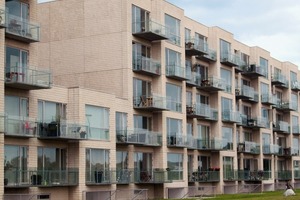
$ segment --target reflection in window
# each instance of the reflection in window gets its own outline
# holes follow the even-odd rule
[[[262,73],[264,76],[264,77],[268,79],[269,76],[268,75],[269,71],[268,73],[268,60],[264,59],[265,58],[260,57],[260,65],[262,72]]]
[[[168,161],[167,165],[169,170],[168,175],[169,179],[172,180],[183,180],[183,156],[182,154],[172,153],[168,153],[167,157]]]
[[[42,147],[38,147],[38,170],[44,170],[42,171],[53,170],[65,170],[66,168],[66,149],[56,148]]]
[[[5,113],[6,113],[11,116],[17,116],[24,117],[28,117],[28,100],[29,99],[20,97],[14,96],[5,96]]]
[[[59,122],[61,118],[62,119],[66,119],[66,104],[59,103],[39,100],[38,103],[38,120],[41,122],[46,123],[55,122]]]
[[[134,115],[134,129],[143,129],[150,130],[152,129],[151,125],[152,127],[151,119],[152,118],[140,115]]]
[[[168,29],[169,27],[169,33],[168,31],[167,35],[170,41],[177,45],[180,45],[180,20],[177,19],[169,15],[165,14],[165,24]]]
[[[138,7],[133,5],[132,8],[132,32],[135,33],[139,32],[143,32],[147,30],[149,30],[149,18],[150,13],[149,12]]]
[[[28,52],[20,49],[10,47],[6,47],[6,61],[5,59],[6,65],[6,78],[9,79],[17,79],[12,81],[25,81],[22,79],[25,79],[27,71],[28,59]]]
[[[166,86],[166,94],[168,99],[167,108],[173,111],[180,112],[182,111],[182,91],[181,87],[173,84],[167,83]]]

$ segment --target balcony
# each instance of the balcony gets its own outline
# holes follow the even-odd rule
[[[248,66],[249,64],[242,60],[240,60],[239,63],[239,65],[235,67],[235,73],[243,72]]]
[[[168,134],[167,139],[167,146],[170,147],[177,147],[182,148],[187,147],[187,136],[180,134]]]
[[[278,132],[285,133],[289,134],[287,133],[290,133],[290,130],[289,123],[288,123],[284,121],[280,121],[273,123],[273,131]]]
[[[203,55],[208,54],[208,44],[204,41],[202,41],[198,39],[189,39],[185,41],[185,52],[187,56],[199,56]]]
[[[263,154],[274,155],[278,155],[279,153],[280,146],[276,144],[267,144],[269,145],[264,145],[263,148]]]
[[[223,174],[223,180],[226,181],[237,181],[238,179],[238,171],[236,170],[226,170],[228,171],[224,171]]]
[[[192,136],[193,135],[188,135],[187,138],[186,147],[189,149],[193,150],[197,149],[197,139]]]
[[[298,92],[300,91],[300,82],[296,81],[291,81],[291,90]]]
[[[291,101],[278,101],[276,105],[274,107],[278,110],[284,112],[296,111],[298,110],[298,106],[297,102]]]
[[[243,127],[255,129],[264,128],[270,128],[270,125],[267,119],[262,117],[250,117],[246,115],[241,114],[243,115],[241,115],[242,121],[240,125],[244,126]]]
[[[276,105],[278,101],[278,99],[276,95],[262,94],[261,97],[261,102],[262,104],[271,105]]]
[[[295,125],[293,126],[292,127],[292,133],[298,135],[300,134],[300,126],[299,125]]]
[[[267,72],[261,67],[254,64],[249,65],[251,66],[246,67],[242,73],[242,75],[244,75],[253,79],[256,78],[260,77],[261,76],[267,76]]]
[[[276,179],[279,180],[291,180],[292,178],[292,171],[286,170],[281,170],[283,171],[278,171],[274,174],[276,174]]]
[[[50,200],[51,198],[51,193],[40,193],[38,194],[3,194],[3,200],[39,200],[41,199],[46,200]]]
[[[168,183],[172,182],[168,175],[168,171],[167,171],[163,169],[156,169],[152,170],[149,170],[145,171],[135,170],[134,172],[135,176],[134,182],[137,183],[142,184],[140,183],[149,184],[159,184]]]
[[[143,74],[153,76],[160,76],[161,74],[161,64],[160,62],[155,60],[151,58],[148,58],[143,56],[139,56],[133,60],[133,70],[134,72]]]
[[[197,139],[197,149],[200,150],[215,151],[219,151],[223,150],[224,145],[223,144],[223,140],[216,138],[212,139]]]
[[[7,27],[6,26],[5,21],[6,21],[6,17],[5,10],[1,8],[0,9],[0,29],[3,28]]]
[[[78,169],[69,168],[71,169],[63,170],[15,170],[17,169],[9,170],[5,170],[4,174],[5,178],[6,181],[7,179],[7,184],[4,186],[8,188],[29,187],[39,187],[70,186],[74,186],[78,185]]]
[[[166,97],[157,94],[153,94],[148,96],[145,95],[133,97],[133,107],[136,109],[144,110],[149,111],[154,111],[167,110],[167,102]]]
[[[167,100],[167,109],[173,111],[178,112],[182,112],[182,103],[176,100],[171,100],[173,99],[169,98]]]
[[[19,116],[14,116],[8,115],[5,120],[5,135],[7,136],[18,137],[22,137],[26,138],[35,137],[36,133],[36,129],[37,125],[36,120],[32,118]]]
[[[244,143],[240,143],[239,142],[238,147],[237,149],[239,153],[257,154],[260,154],[260,146],[259,144],[255,142],[245,141]]]
[[[237,55],[229,53],[222,53],[221,57],[221,61],[220,62],[225,65],[233,67],[238,66],[239,66],[240,61],[240,57]]]
[[[254,90],[255,89],[246,85],[244,85],[240,88],[235,89],[236,100],[237,99],[241,99],[245,101],[256,103],[259,101],[258,94],[258,92]]]
[[[196,58],[201,60],[205,62],[211,63],[212,62],[216,62],[217,58],[217,54],[215,50],[208,49],[207,54],[204,54],[200,56],[196,56]]]
[[[4,133],[5,131],[5,125],[6,127],[5,123],[7,122],[6,118],[7,118],[6,114],[2,113],[0,113],[0,133]]]
[[[226,111],[222,111],[222,120],[223,122],[234,123],[241,123],[242,121],[241,114],[239,112],[235,112],[230,110],[224,110]]]
[[[227,85],[225,81],[223,79],[214,77],[208,77],[208,79],[203,79],[201,82],[201,86],[200,86],[197,88],[205,91],[210,92],[225,91],[226,89],[226,85]]]
[[[284,88],[288,88],[289,86],[289,82],[284,75],[277,73],[279,74],[273,74],[272,77],[271,81],[272,85],[275,85],[277,87]]]
[[[51,88],[51,84],[52,78],[50,71],[46,70],[42,70],[30,69],[19,67],[6,67],[6,71],[5,84],[6,86],[21,89],[30,90],[43,89],[47,89]]]
[[[239,170],[238,173],[238,179],[241,181],[260,181],[268,179],[268,174],[261,170]]]
[[[181,81],[184,81],[189,79],[186,76],[185,72],[185,68],[177,65],[167,65],[166,68],[166,77]]]
[[[169,32],[167,28],[161,24],[153,21],[151,20],[146,20],[148,21],[143,21],[137,22],[132,24],[132,34],[137,37],[147,40],[153,42],[151,41],[163,40],[168,39],[167,34]]]
[[[11,14],[6,14],[6,37],[20,41],[28,43],[39,42],[40,40],[40,26],[37,24],[27,19],[18,17]]]
[[[108,185],[117,183],[116,177],[117,178],[116,174],[116,170],[111,170],[93,169],[95,170],[86,169],[86,185]]]
[[[197,182],[206,183],[219,182],[220,180],[220,171],[201,171],[195,170],[194,172],[190,173],[189,174],[189,182]]]
[[[294,179],[297,180],[295,179],[299,180],[300,178],[300,173],[299,169],[294,169]]]
[[[116,172],[116,183],[119,184],[126,184],[133,183],[134,181],[134,170],[132,169],[117,169]]]
[[[186,72],[186,78],[189,80],[186,80],[186,85],[194,87],[192,86],[200,86],[201,84],[201,78],[199,73],[193,72]]]
[[[137,129],[133,130],[125,130],[117,131],[116,136],[118,145],[119,144],[130,144],[148,146],[161,146],[162,144],[162,137],[161,133],[148,130],[144,129]]]
[[[299,156],[299,149],[297,148],[285,147],[281,147],[279,148],[279,152],[278,156],[290,157],[293,156]]]

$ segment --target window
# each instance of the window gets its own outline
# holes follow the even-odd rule
[[[271,178],[272,164],[272,160],[270,159],[263,159],[263,164],[264,178]]]
[[[244,141],[247,141],[252,142],[253,140],[253,134],[250,132],[244,132]]]
[[[170,118],[167,118],[167,135],[170,136],[175,136],[182,135],[182,120]]]
[[[126,151],[116,151],[116,167],[119,172],[119,170],[128,169],[128,152]]]
[[[188,166],[188,171],[189,179],[192,178],[193,178],[192,173],[194,169],[193,166],[193,162],[194,158],[193,160],[193,155],[188,155],[188,161],[187,166],[188,164],[187,168]]]
[[[251,118],[251,107],[249,106],[243,105],[243,114],[247,116],[249,118]]]
[[[294,137],[293,139],[293,143],[292,152],[291,151],[292,155],[299,155],[299,138]]]
[[[197,65],[196,69],[196,73],[200,75],[200,79],[203,80],[207,80],[208,78],[208,68],[202,65]]]
[[[149,12],[138,7],[133,5],[132,8],[132,31],[133,33],[142,32],[149,30],[149,22],[150,14]]]
[[[245,54],[246,53],[241,53],[241,63],[243,67],[245,67],[249,66],[249,55]]]
[[[166,86],[166,93],[168,102],[167,104],[167,108],[173,111],[180,112],[182,112],[182,88],[179,86],[173,84],[167,83]]]
[[[290,78],[291,86],[292,88],[296,88],[300,87],[299,83],[298,82],[297,73],[296,73],[292,71],[290,73]]]
[[[146,99],[146,97],[152,96],[151,95],[151,82],[146,81],[134,78],[133,81],[133,91],[134,105],[137,106],[141,106],[139,105],[143,103],[141,102]]]
[[[5,59],[6,65],[6,78],[10,80],[11,79],[16,79],[12,81],[21,81],[21,82],[25,81],[27,71],[28,63],[28,52],[20,49],[10,47],[6,47],[6,61]]]
[[[133,69],[138,70],[140,70],[144,68],[149,66],[150,68],[150,64],[151,52],[151,48],[147,46],[134,42],[132,44],[132,59]]]
[[[207,105],[209,105],[209,96],[201,95],[202,94],[197,94],[196,97],[196,102],[199,103]]]
[[[226,41],[221,39],[220,42],[220,50],[221,54],[220,56],[221,60],[228,59],[230,57],[231,51],[231,45],[230,43]]]
[[[39,100],[38,103],[38,118],[40,122],[46,123],[55,122],[59,122],[61,118],[62,119],[66,119],[66,104],[59,103]]]
[[[150,117],[139,115],[134,115],[134,129],[139,129],[152,130],[152,121]]]
[[[10,14],[22,19],[23,20],[25,21],[28,20],[29,16],[29,4],[23,2],[17,1],[10,1],[6,0],[5,6],[6,6],[9,13]]]
[[[185,42],[186,42],[190,41],[191,37],[191,30],[187,28],[185,28]]]
[[[188,136],[192,137],[193,135],[193,127],[192,123],[187,123],[186,126],[186,130],[187,136]]]
[[[186,70],[182,67],[181,66],[181,55],[180,53],[167,48],[166,49],[166,74],[169,75],[176,75],[185,77],[183,69],[184,70]]]
[[[66,149],[57,148],[43,147],[38,147],[38,169],[41,170],[61,170],[66,169]]]
[[[206,156],[198,156],[198,170],[203,171],[208,171],[209,169],[210,167],[211,169],[210,163],[210,159],[211,161],[210,157]]]
[[[296,116],[292,115],[292,133],[299,133],[299,128],[298,123],[299,125],[299,120],[298,116]]]
[[[223,149],[232,150],[233,150],[233,132],[232,128],[226,127],[222,127],[222,137],[223,145]]]
[[[186,94],[186,105],[188,106],[192,106],[193,102],[192,104],[192,92],[187,91]]]
[[[298,94],[292,93],[291,96],[291,104],[293,105],[291,105],[294,110],[298,111]]]
[[[180,20],[177,19],[169,15],[165,14],[165,24],[169,31],[167,34],[168,37],[171,42],[177,45],[180,45]]]
[[[262,137],[263,149],[263,153],[270,153],[271,149],[270,150],[270,145],[271,139],[270,134],[264,133],[263,132]]]
[[[185,67],[186,73],[186,77],[188,80],[189,81],[193,83],[195,83],[196,79],[197,78],[193,76],[192,73],[192,64],[191,60],[185,60]]]
[[[28,108],[29,110],[28,104],[28,100],[29,99],[20,97],[14,96],[5,96],[5,113],[11,116],[17,116],[24,117],[28,117]]]
[[[6,181],[7,179],[7,185],[11,185],[18,184],[24,182],[28,182],[27,171],[27,161],[28,163],[27,147],[23,146],[8,145],[4,145],[4,177]]]
[[[197,134],[198,144],[200,148],[204,149],[209,148],[210,142],[209,143],[210,137],[210,128],[209,126],[201,125],[197,125]]]
[[[86,182],[99,183],[106,181],[106,182],[110,180],[109,155],[109,150],[101,149],[86,149]]]
[[[260,65],[262,73],[264,76],[264,77],[268,79],[269,76],[268,71],[268,60],[264,59],[265,58],[260,57]]]
[[[233,169],[234,169],[233,162],[233,157],[229,157],[225,156],[223,158],[223,169],[224,179],[229,180],[233,179],[234,178],[234,174]]]
[[[88,127],[89,131],[88,133],[90,138],[94,139],[107,140],[109,139],[109,109],[107,108],[97,106],[87,105],[85,106],[86,122],[86,123]]]
[[[183,155],[181,154],[172,153],[168,153],[167,158],[168,162],[167,164],[168,168],[170,171],[168,172],[168,176],[170,180],[183,180]]]
[[[227,112],[232,110],[232,99],[227,99],[229,98],[222,97],[222,110],[223,112]]]
[[[267,122],[269,119],[269,110],[266,108],[262,107],[261,110],[262,114],[261,112],[262,116],[262,118],[264,118]]]
[[[123,135],[122,133],[127,130],[127,113],[121,112],[116,112],[116,116],[115,114],[116,120],[116,133],[119,134]]]
[[[195,46],[199,46],[197,47],[206,52],[207,51],[208,51],[207,41],[207,37],[204,36],[198,33],[195,33]]]
[[[265,83],[261,82],[260,84],[261,88],[261,94],[268,96],[269,96],[269,85]]]
[[[225,86],[226,90],[225,91],[229,93],[231,93],[232,79],[232,74],[230,70],[228,70],[221,68],[221,77],[224,81],[226,84],[226,88]]]
[[[152,154],[150,153],[136,152],[134,155],[134,166],[135,170],[142,172],[147,172],[152,170]]]

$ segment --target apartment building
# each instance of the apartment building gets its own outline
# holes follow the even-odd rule
[[[35,0],[1,0],[0,5],[0,74],[1,78],[0,103],[0,159],[5,164],[0,166],[0,187],[0,199],[64,199],[77,200],[179,198],[206,194],[263,191],[270,191],[282,188],[286,180],[290,180],[296,188],[300,186],[299,157],[299,109],[300,73],[297,66],[289,62],[282,62],[270,56],[270,52],[259,47],[250,47],[235,39],[233,34],[218,27],[208,27],[185,16],[183,10],[163,0],[68,0],[58,0],[46,3],[37,4]]]

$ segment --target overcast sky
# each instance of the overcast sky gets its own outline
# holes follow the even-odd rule
[[[258,46],[265,49],[271,53],[271,56],[281,61],[289,61],[295,64],[300,68],[300,0],[166,0],[185,10],[185,15],[207,26],[218,26],[234,34],[235,39],[250,46]]]

